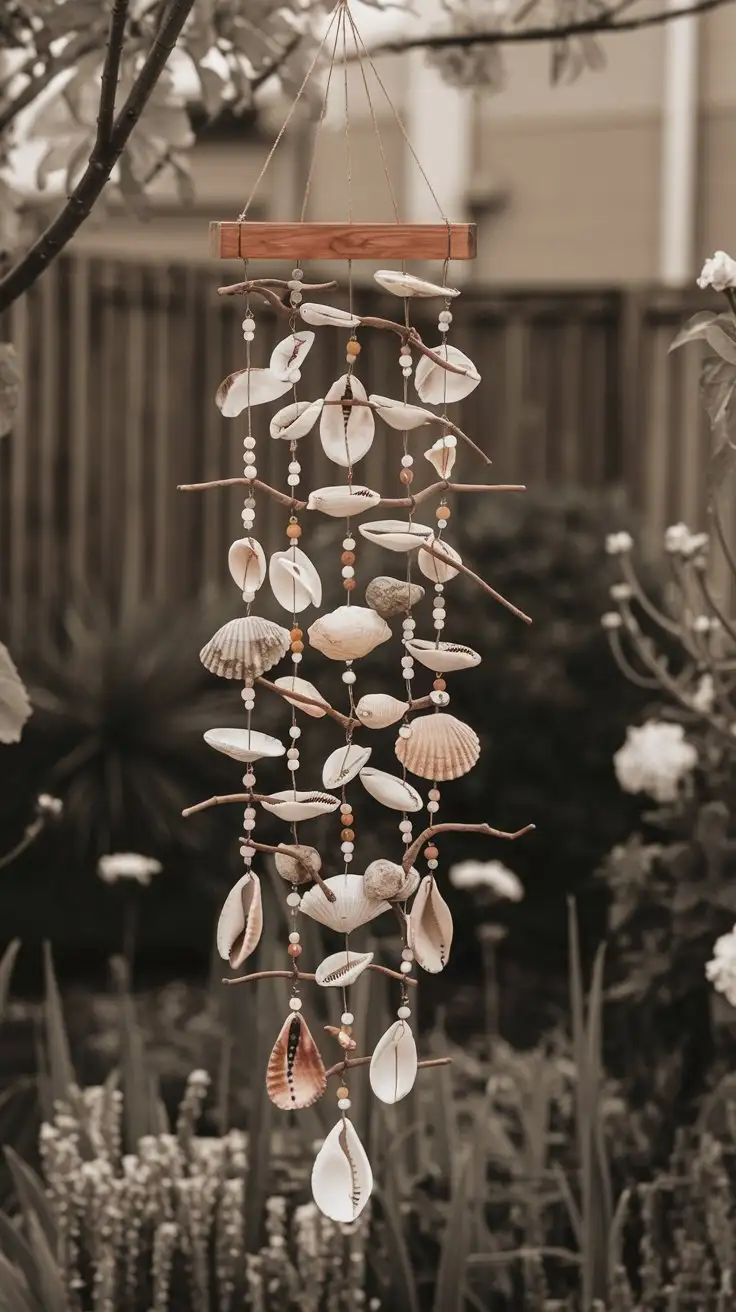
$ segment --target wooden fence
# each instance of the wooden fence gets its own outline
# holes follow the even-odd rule
[[[209,583],[222,581],[227,546],[240,529],[240,496],[231,492],[177,494],[175,485],[240,473],[242,424],[221,418],[213,402],[218,381],[242,363],[241,303],[216,296],[216,269],[141,266],[71,257],[57,261],[26,298],[17,303],[0,333],[15,342],[25,382],[16,431],[0,445],[0,600],[7,636],[16,652],[32,643],[39,622],[72,595],[80,580],[114,601],[174,599],[194,596]],[[463,405],[460,421],[493,458],[496,480],[598,487],[623,483],[654,534],[682,516],[694,525],[702,520],[708,436],[697,396],[698,353],[666,354],[678,324],[704,300],[654,292],[502,293],[474,289],[464,294],[452,338],[475,359],[484,382]],[[320,396],[345,367],[338,335],[321,331],[304,370],[303,395]],[[359,372],[383,392],[397,375],[397,339],[386,333],[365,333]],[[360,467],[361,482],[380,487],[397,468],[391,432],[384,429]],[[270,483],[285,485],[287,444],[271,441],[259,414],[258,473]],[[299,447],[305,487],[335,481],[317,440]],[[280,543],[283,516],[259,508],[258,535],[269,551]],[[265,315],[256,337],[257,359],[265,359],[283,326]],[[396,301],[365,291],[356,307],[365,314],[395,313]],[[435,339],[434,311],[419,303],[415,322],[427,340]]]

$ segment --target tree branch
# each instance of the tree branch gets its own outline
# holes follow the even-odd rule
[[[409,871],[425,845],[437,834],[443,832],[474,832],[511,841],[515,840],[534,830],[535,824],[529,824],[514,832],[501,831],[486,824],[468,824],[447,822],[426,828],[409,847],[405,853],[402,864],[405,871]]]
[[[372,1056],[363,1056],[356,1058],[346,1058],[342,1061],[328,1068],[325,1073],[327,1078],[342,1074],[347,1070],[371,1063]],[[417,1069],[425,1069],[447,1065],[452,1063],[452,1058],[448,1057],[419,1060]]]
[[[98,37],[85,36],[84,38],[72,38],[65,46],[58,59],[50,60],[36,77],[30,77],[27,83],[0,111],[0,136],[7,130],[22,111],[29,107],[50,84],[56,76],[74,66],[81,59],[90,54],[100,46]],[[8,86],[13,84],[16,79],[25,75],[27,69],[23,68],[14,72],[6,81],[0,89],[4,96]],[[32,68],[39,63],[38,58],[30,58],[27,66]]]
[[[106,52],[101,77],[101,88],[96,138],[93,153],[103,150],[109,143],[114,121],[114,111],[128,10],[128,0],[114,0],[110,21]]]

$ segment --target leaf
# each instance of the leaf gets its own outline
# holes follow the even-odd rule
[[[718,316],[709,310],[696,313],[677,334],[669,347],[669,353],[690,342],[698,340],[702,341],[706,339],[706,331],[709,325],[715,321]]]
[[[141,1138],[160,1131],[158,1102],[155,1084],[147,1063],[144,1043],[136,1012],[135,1004],[130,992],[127,964],[122,957],[115,957],[111,963],[112,973],[120,1004],[120,1023],[121,1071],[128,1150],[134,1153]]]
[[[41,1306],[43,1306],[43,1292],[39,1278],[34,1252],[29,1242],[23,1234],[18,1223],[12,1221],[4,1212],[0,1211],[0,1248],[7,1259],[20,1269],[30,1290]],[[0,1271],[0,1287],[2,1282]]]
[[[32,709],[27,691],[6,647],[0,642],[0,744],[19,743],[24,725],[32,713]],[[2,383],[0,379],[0,433],[2,430]]]
[[[716,320],[705,326],[705,337],[708,344],[722,359],[736,365],[736,325],[729,319],[724,320],[722,316],[720,321]]]
[[[57,1241],[56,1222],[45,1192],[42,1180],[10,1146],[6,1146],[4,1151],[23,1216],[29,1241],[31,1241],[30,1222],[33,1217],[41,1227],[49,1244],[55,1249]]]
[[[20,939],[14,939],[8,946],[0,959],[0,1019],[1,1021],[7,1002],[11,977],[17,955],[21,945]]]
[[[400,1307],[407,1312],[419,1312],[419,1302],[416,1279],[402,1221],[402,1214],[391,1196],[391,1191],[375,1191],[383,1211],[385,1224],[384,1236],[389,1264],[390,1281],[389,1288],[393,1296],[392,1305]],[[386,1161],[386,1171],[391,1171],[390,1162]],[[387,1278],[385,1268],[381,1273],[384,1280]]]
[[[31,1245],[36,1259],[40,1282],[42,1287],[44,1312],[68,1312],[68,1303],[61,1271],[57,1260],[36,1215],[31,1213],[29,1225]]]
[[[19,405],[20,395],[20,375],[15,348],[11,343],[0,343],[0,437],[7,436],[12,430],[15,420],[15,415]]]
[[[18,1268],[0,1253],[0,1307],[3,1312],[43,1312],[43,1305],[34,1301],[31,1295],[26,1282]]]
[[[433,1312],[463,1312],[465,1276],[468,1253],[468,1242],[469,1230],[467,1213],[468,1207],[471,1156],[468,1152],[460,1159],[455,1172],[451,1197],[438,1267]]]
[[[196,191],[188,164],[180,157],[172,153],[169,158],[168,163],[174,175],[177,194],[178,199],[183,207],[191,208],[196,200]]]
[[[195,57],[190,47],[189,52],[201,87],[203,105],[208,118],[214,118],[222,107],[225,88],[226,84],[220,76],[212,69],[204,65]]]
[[[52,1095],[54,1101],[68,1102],[77,1082],[72,1062],[62,1003],[54,968],[51,948],[49,942],[44,942],[43,953],[45,989],[44,1008],[44,1022],[50,1072]]]
[[[146,195],[144,186],[135,175],[130,158],[130,152],[126,150],[121,156],[118,166],[118,179],[121,194],[132,214],[143,223],[151,219],[151,207]]]
[[[708,481],[711,489],[717,489],[724,483],[736,465],[736,447],[728,439],[716,450],[711,458],[708,468]]]

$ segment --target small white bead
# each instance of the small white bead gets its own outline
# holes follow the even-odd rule
[[[353,578],[355,573],[354,567],[350,565],[346,565],[342,567],[341,572],[342,577],[346,579]]]
[[[289,942],[295,944],[300,942],[300,934],[296,931],[292,931],[289,935]]]
[[[427,804],[427,811],[432,814],[436,813],[439,809],[439,803],[436,801],[429,801]]]
[[[255,598],[255,592],[251,589],[244,589],[242,594],[243,600],[247,603],[252,603]]]
[[[289,1002],[289,1006],[292,1011],[298,1011],[302,1009],[302,1003],[301,999],[297,997],[292,997]]]
[[[246,316],[242,322],[242,329],[245,331],[254,331],[256,326],[255,321],[251,316]]]
[[[299,267],[295,267],[291,273],[291,278],[296,281],[300,281],[304,279],[304,274],[303,270]]]
[[[433,606],[434,610],[443,610],[446,606],[446,599],[442,596],[437,595],[433,600]]]
[[[297,291],[292,291],[290,298],[290,303],[294,306],[299,304],[302,302],[303,298],[301,293]]]
[[[346,841],[341,844],[341,852],[345,855],[352,855],[354,852],[354,845],[351,841]]]
[[[253,526],[255,517],[252,511],[247,510],[243,510],[241,514],[241,519],[244,527],[249,528]]]
[[[407,947],[402,950],[402,959],[410,961],[414,959],[414,954],[412,948]]]
[[[408,1020],[411,1015],[411,1009],[407,1006],[401,1006],[397,1011],[397,1017],[402,1020]]]
[[[246,342],[250,342],[250,341],[254,340],[254,336],[255,334],[251,331],[247,331],[243,334]]]
[[[430,870],[434,870],[438,868],[438,863],[437,859],[430,859],[427,861],[427,865]]]
[[[344,1011],[340,1019],[340,1025],[351,1025],[355,1019],[352,1011]]]
[[[344,550],[353,550],[356,544],[355,539],[349,536],[347,536],[343,541],[342,545]]]
[[[403,668],[412,667],[413,665],[413,658],[410,656],[403,656],[401,659],[401,664]]]
[[[244,775],[243,780],[245,786],[252,788],[255,784],[256,780],[255,775],[251,770]]]
[[[438,618],[434,620],[434,628],[440,632],[445,627],[445,623],[444,619]]]
[[[292,653],[291,659],[294,664],[300,664],[302,660],[302,653],[295,652],[297,653]]]
[[[301,735],[301,728],[296,725],[292,725],[289,729],[289,736],[294,739],[298,739]]]
[[[292,279],[288,281],[287,286],[291,291],[298,291],[300,287],[300,281],[292,275]]]
[[[399,730],[399,736],[404,739],[410,738],[412,734],[412,729],[410,725],[402,725]]]
[[[288,473],[301,473],[301,464],[297,461],[291,461],[288,467]]]
[[[287,750],[287,759],[294,760],[299,758],[299,749],[295,747],[292,747]]]
[[[255,479],[257,476],[257,469],[255,465],[251,464],[247,464],[244,469],[244,475],[246,479]]]
[[[438,325],[438,329],[440,333],[445,334],[449,332],[449,324],[444,323],[440,322]]]
[[[453,319],[453,316],[450,310],[444,309],[439,314],[439,318],[440,322],[447,323],[451,323]]]
[[[402,961],[400,966],[400,970],[402,974],[407,974],[411,973],[412,967],[412,963],[409,961]]]
[[[403,842],[408,845],[412,840],[412,834],[407,832],[407,833],[403,834],[402,839]]]
[[[256,822],[254,819],[244,819],[243,824],[243,828],[248,832],[252,831],[255,828]]]
[[[296,771],[299,767],[299,759],[291,759],[287,761],[287,768],[291,771]]]
[[[346,670],[342,675],[342,680],[344,684],[351,685],[356,682],[356,675],[354,671],[350,670]]]
[[[435,592],[444,592],[445,588],[444,583],[435,583],[434,588]]]
[[[402,352],[399,357],[399,364],[403,367],[409,367],[412,363],[412,356],[407,352]]]
[[[255,808],[249,805],[245,809],[245,815],[250,818],[255,817],[256,813]]]
[[[247,435],[243,441],[243,445],[246,450],[251,450],[255,449],[256,443],[256,439],[251,435]]]
[[[295,892],[287,894],[286,902],[289,907],[299,907],[301,899],[299,894]]]
[[[407,378],[411,377],[412,369],[408,368],[403,368],[401,372],[404,377]]]
[[[433,704],[442,707],[449,705],[450,697],[447,692],[439,690],[432,690],[429,695]]]
[[[403,819],[399,824],[400,831],[405,832],[409,832],[412,830],[413,826],[411,821],[407,819]]]
[[[346,1110],[350,1109],[351,1105],[351,1100],[348,1098],[342,1098],[338,1100],[338,1108],[341,1110]]]
[[[255,509],[256,503],[255,498],[250,494],[245,500],[244,504],[245,508],[253,510]]]
[[[416,621],[411,617],[407,617],[403,622],[403,629],[412,632],[416,629]]]
[[[296,473],[290,473],[287,478],[287,484],[292,487],[298,486],[300,482],[300,475]]]
[[[414,457],[409,454],[404,454],[401,459],[401,465],[405,468],[409,468],[413,466],[414,461]]]

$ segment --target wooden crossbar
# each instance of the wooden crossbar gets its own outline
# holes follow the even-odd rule
[[[477,256],[476,224],[304,223],[235,222],[210,222],[210,254],[217,259],[327,260],[332,259],[371,260],[471,260]]]

